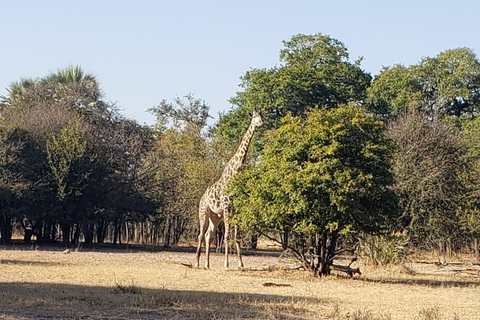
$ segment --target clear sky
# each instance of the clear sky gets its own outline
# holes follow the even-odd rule
[[[190,93],[210,104],[212,116],[231,108],[228,99],[238,91],[239,77],[251,68],[269,68],[277,64],[282,42],[299,33],[308,34],[323,33],[342,41],[349,50],[351,62],[363,55],[362,67],[373,75],[377,75],[381,67],[399,63],[409,65],[417,63],[422,57],[435,55],[450,48],[470,47],[478,54],[480,50],[480,0],[437,1],[421,0],[377,0],[312,1],[304,0],[209,1],[193,0],[136,0],[126,1],[114,0],[50,1],[26,0],[20,1],[0,0],[0,95],[6,95],[6,88],[11,82],[28,77],[40,77],[78,63],[87,72],[97,77],[104,91],[105,99],[117,103],[124,115],[150,125],[155,119],[145,111],[163,99],[170,100]]]

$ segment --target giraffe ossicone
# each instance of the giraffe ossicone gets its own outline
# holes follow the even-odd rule
[[[261,114],[258,110],[254,109],[250,125],[243,138],[235,154],[226,165],[220,178],[206,190],[199,203],[199,214],[200,228],[199,232],[195,266],[199,268],[201,249],[204,239],[205,241],[205,256],[206,254],[205,269],[209,268],[210,241],[213,234],[223,219],[225,226],[225,234],[224,238],[225,250],[225,260],[224,264],[225,268],[229,268],[228,257],[229,251],[228,241],[230,228],[229,217],[229,208],[230,200],[227,191],[228,182],[239,172],[245,160],[247,152],[256,128],[264,123]],[[237,236],[237,229],[235,226],[235,244],[238,257],[239,267],[243,267],[240,245]]]

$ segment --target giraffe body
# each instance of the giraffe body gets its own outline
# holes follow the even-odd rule
[[[237,151],[227,164],[220,178],[206,190],[200,201],[199,208],[199,214],[200,230],[196,255],[196,267],[199,267],[202,242],[205,240],[205,251],[206,255],[205,268],[209,269],[209,258],[211,238],[222,219],[225,225],[225,234],[224,238],[225,248],[225,268],[229,267],[228,258],[229,251],[228,241],[230,228],[229,217],[229,210],[230,200],[226,191],[229,182],[240,170],[245,160],[248,149],[256,127],[261,126],[263,122],[259,111],[254,110],[250,126],[245,134]],[[243,267],[240,245],[237,239],[237,229],[235,226],[235,244],[238,257],[239,267]]]

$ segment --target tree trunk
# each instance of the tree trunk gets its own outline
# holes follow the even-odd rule
[[[88,223],[84,225],[84,232],[85,244],[93,244],[94,234],[94,226],[92,223]]]
[[[124,224],[125,226],[125,243],[128,244],[129,242],[129,226],[127,221],[126,220]]]
[[[438,258],[440,263],[445,264],[446,262],[446,249],[445,251],[446,244],[444,240],[443,239],[439,239],[441,240],[438,240]]]
[[[446,254],[449,259],[453,256],[453,246],[452,239],[450,238],[448,238],[446,244]]]
[[[479,260],[480,256],[479,249],[479,239],[475,237],[474,240],[474,252],[476,260]]]
[[[163,236],[163,245],[165,248],[169,248],[170,247],[171,233],[170,235],[171,229],[171,219],[169,218],[168,217],[165,221]]]
[[[9,244],[11,242],[12,232],[12,220],[11,215],[6,212],[4,212],[0,214],[0,229],[1,241],[3,245]]]
[[[280,235],[282,247],[283,250],[287,250],[288,249],[289,237],[289,232],[288,230],[284,230],[284,231],[280,233]]]
[[[78,245],[80,243],[80,239],[81,231],[80,224],[76,224],[75,227],[75,231],[72,238],[73,244]]]
[[[68,246],[70,243],[70,231],[71,227],[68,225],[65,224],[61,226],[62,232],[62,241],[65,246]]]
[[[50,219],[46,219],[43,221],[36,221],[33,228],[35,233],[37,237],[37,241],[40,242],[50,242],[55,240],[55,230],[54,225]]]
[[[122,223],[121,219],[118,219],[116,222],[114,230],[114,237],[113,241],[114,247],[117,243],[121,245],[122,243],[121,238],[122,232]]]
[[[339,231],[335,230],[330,233],[330,237],[328,246],[328,250],[326,259],[328,266],[330,266],[334,263],[333,262],[335,255],[338,237],[338,232]]]
[[[334,231],[330,232],[326,230],[321,233],[315,236],[314,256],[316,259],[316,264],[311,263],[314,267],[313,273],[320,276],[329,275],[331,272],[331,266],[333,265],[333,261],[335,257],[336,246],[338,238],[338,231]]]
[[[257,249],[258,239],[258,234],[254,234],[251,236],[250,247],[250,248],[254,250]]]
[[[179,217],[176,217],[174,221],[173,240],[173,245],[177,245],[178,244],[183,233],[184,232],[186,223],[185,220]]]
[[[99,219],[97,226],[97,243],[104,243],[106,238],[108,223],[103,219]]]
[[[319,275],[328,275],[330,272],[328,263],[327,258],[327,254],[328,250],[327,245],[327,239],[328,235],[326,230],[325,229],[322,233],[321,242],[321,250],[319,259],[320,261],[318,271]]]

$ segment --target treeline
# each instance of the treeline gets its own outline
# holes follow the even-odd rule
[[[249,124],[249,113],[255,107],[262,111],[265,124],[256,132],[243,173],[236,178],[231,189],[237,224],[251,235],[265,234],[280,241],[317,272],[326,273],[333,260],[337,240],[347,234],[402,234],[412,244],[446,252],[466,248],[478,253],[480,233],[480,136],[478,114],[480,103],[480,63],[474,52],[467,48],[450,49],[410,66],[396,65],[383,68],[375,78],[361,68],[361,59],[351,62],[346,45],[326,35],[295,35],[283,44],[279,64],[271,68],[251,69],[241,77],[240,90],[231,100],[232,109],[222,114],[216,125],[206,128],[209,106],[190,95],[170,102],[163,100],[150,110],[157,118],[157,125],[148,127],[124,118],[113,105],[103,100],[97,80],[76,66],[38,79],[24,79],[11,85],[1,101],[0,208],[0,232],[3,243],[10,242],[13,226],[20,226],[27,242],[34,234],[37,241],[102,242],[111,237],[113,242],[129,241],[172,246],[182,238],[194,239],[197,231],[197,206],[204,189],[220,175],[226,160],[231,156]]]
[[[272,68],[252,69],[242,77],[241,90],[232,100],[236,107],[221,118],[216,133],[229,141],[240,134],[237,124],[246,120],[245,114],[253,106],[261,107],[265,117],[253,154],[256,164],[243,172],[233,184],[234,204],[237,211],[237,222],[246,229],[268,236],[275,235],[313,273],[328,274],[337,251],[337,243],[346,241],[345,235],[353,235],[365,245],[370,246],[367,251],[378,253],[389,248],[402,251],[405,244],[436,250],[443,255],[462,249],[479,254],[479,152],[480,62],[472,50],[467,48],[450,49],[431,57],[422,58],[417,64],[410,66],[396,65],[384,68],[373,78],[360,67],[361,60],[350,61],[347,49],[343,43],[326,35],[296,35],[283,43],[285,48],[280,51],[280,64]],[[379,236],[389,241],[377,241]],[[384,252],[387,261],[390,253]]]
[[[171,245],[177,243],[182,234],[192,235],[195,228],[195,207],[201,192],[217,173],[218,165],[202,130],[208,115],[208,107],[191,96],[171,103],[164,101],[152,109],[159,119],[158,126],[146,127],[121,116],[115,106],[103,100],[97,80],[79,67],[72,67],[38,79],[23,79],[10,85],[7,96],[1,99],[1,142],[0,231],[2,243],[10,243],[15,225],[29,242],[34,235],[38,242],[62,241],[66,244],[104,242],[107,238],[114,243],[133,241],[142,243]]]

